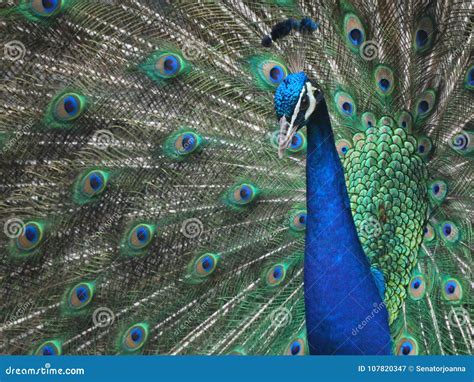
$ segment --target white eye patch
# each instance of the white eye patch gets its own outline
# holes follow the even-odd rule
[[[311,82],[307,82],[306,85],[307,94],[309,98],[309,106],[305,114],[305,120],[307,120],[313,112],[315,109],[317,102],[315,97],[314,96],[314,92],[316,89],[312,86]]]

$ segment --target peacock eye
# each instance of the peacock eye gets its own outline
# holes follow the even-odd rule
[[[59,12],[62,6],[63,0],[31,0],[31,7],[34,13],[38,15],[38,16],[47,17],[51,16]]]
[[[287,69],[281,64],[273,60],[269,60],[264,62],[261,66],[261,75],[264,80],[270,85],[275,86],[275,87],[279,85],[287,75]]]
[[[412,299],[416,301],[421,299],[424,296],[426,287],[424,278],[422,275],[418,274],[411,279],[409,285],[409,290],[408,288],[409,295]]]
[[[403,110],[398,114],[397,119],[397,126],[408,131],[409,132],[411,132],[413,123],[413,118],[410,112]]]
[[[474,89],[474,66],[470,66],[467,71],[464,80],[464,82],[467,89],[472,90]]]
[[[148,337],[148,326],[145,324],[135,324],[128,329],[125,333],[122,340],[122,347],[124,351],[131,352],[135,351],[141,348],[145,343]]]
[[[255,198],[257,194],[256,188],[250,184],[244,183],[235,187],[231,195],[231,203],[238,205],[246,205],[251,203]]]
[[[103,192],[106,186],[107,182],[107,178],[106,174],[100,171],[92,171],[85,176],[82,181],[82,185],[81,190],[85,196],[90,197],[97,195]]]
[[[155,68],[158,72],[159,75],[163,77],[168,78],[176,77],[182,71],[183,65],[182,59],[178,55],[172,54],[164,54],[159,56],[156,61]]]
[[[290,228],[291,230],[300,232],[305,230],[306,228],[307,214],[306,210],[301,210],[293,213],[290,217]]]
[[[418,346],[416,340],[412,337],[410,335],[406,334],[406,335],[398,340],[396,344],[396,352],[394,352],[398,355],[417,355],[418,353]]]
[[[441,238],[448,244],[452,244],[457,243],[460,237],[460,233],[457,227],[453,222],[449,221],[445,221],[445,222],[440,223],[439,228]]]
[[[183,133],[178,136],[175,141],[176,154],[185,156],[195,151],[199,146],[201,142],[201,137],[194,133],[188,132],[187,133]]]
[[[344,139],[341,139],[336,142],[336,148],[338,152],[340,157],[345,157],[351,148],[352,147],[350,142],[349,141]]]
[[[423,230],[423,240],[426,242],[430,242],[434,239],[435,235],[435,231],[431,225],[432,224],[427,223],[427,224]]]
[[[276,264],[267,271],[266,277],[267,285],[271,286],[275,286],[280,284],[285,279],[286,273],[285,267],[281,264]]]
[[[203,255],[202,255],[196,260],[195,265],[195,271],[197,275],[201,277],[205,277],[211,274],[216,269],[217,263],[217,259],[215,255],[213,254],[208,253]]]
[[[306,138],[301,132],[297,132],[293,137],[288,148],[289,151],[294,153],[299,152],[305,149],[306,147]]]
[[[361,121],[364,128],[366,129],[371,128],[376,126],[376,119],[374,114],[370,112],[364,112],[361,117]]]
[[[375,80],[377,87],[378,91],[383,95],[389,95],[393,91],[394,87],[394,75],[392,70],[386,66],[381,65],[376,68],[375,74]]]
[[[54,117],[59,121],[64,122],[71,121],[79,117],[83,113],[85,105],[85,101],[83,97],[76,93],[68,93],[59,97],[56,101],[53,108]]]
[[[348,93],[342,92],[337,92],[335,95],[334,99],[338,110],[340,114],[344,117],[353,117],[356,113],[356,107],[353,99]]]
[[[433,146],[431,141],[428,137],[424,136],[420,136],[417,140],[417,153],[423,158],[427,158],[430,154],[432,150]]]
[[[129,246],[133,249],[142,249],[149,245],[153,238],[153,229],[151,226],[144,224],[139,224],[131,230],[129,236],[128,240]]]
[[[414,40],[415,50],[419,53],[424,52],[431,47],[434,37],[434,26],[433,22],[430,17],[423,17],[420,21],[416,29]]]
[[[93,293],[93,289],[90,284],[84,283],[80,283],[72,288],[69,294],[68,298],[69,306],[74,309],[78,309],[82,308],[92,301]]]
[[[400,347],[399,355],[409,355],[412,353],[413,349],[413,344],[408,341],[406,341],[402,343]]]
[[[461,284],[457,279],[453,278],[446,278],[443,283],[442,290],[442,295],[445,300],[452,302],[458,302],[462,299],[463,295],[463,290]]]
[[[38,347],[36,351],[35,350],[35,355],[52,356],[62,355],[61,354],[61,345],[56,341],[46,341]]]
[[[361,21],[355,14],[347,14],[344,19],[344,32],[347,38],[348,44],[349,42],[349,46],[353,51],[358,50],[361,45],[365,39],[365,31]]]
[[[27,222],[24,226],[22,231],[20,235],[16,240],[17,247],[21,250],[28,251],[33,249],[39,246],[43,239],[43,230],[42,226],[38,223],[34,222]]]
[[[435,180],[430,184],[429,189],[429,195],[432,201],[438,204],[442,203],[445,199],[447,195],[448,191],[448,188],[447,183],[442,180]]]
[[[429,89],[422,93],[422,95],[417,99],[415,113],[417,117],[422,119],[426,117],[431,113],[434,108],[436,101],[436,91]]]
[[[298,339],[291,342],[287,349],[286,354],[294,356],[303,355],[305,354],[305,344],[303,339]]]

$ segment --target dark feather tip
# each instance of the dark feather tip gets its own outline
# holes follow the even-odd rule
[[[286,36],[291,32],[292,28],[292,23],[291,19],[287,19],[287,20],[280,22],[276,24],[272,27],[271,36],[274,41],[275,41]]]
[[[301,20],[300,25],[300,32],[305,33],[311,33],[315,31],[318,27],[319,24],[314,21],[309,17],[305,17]]]
[[[271,47],[272,43],[272,39],[270,35],[267,35],[263,37],[261,43],[263,47]]]
[[[293,18],[292,18],[287,19],[291,22],[292,29],[295,31],[299,31],[301,26],[300,22],[297,20]]]

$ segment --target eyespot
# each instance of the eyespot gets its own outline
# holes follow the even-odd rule
[[[90,171],[87,175],[83,177],[81,184],[81,190],[84,196],[91,197],[98,195],[103,192],[106,186],[107,182],[108,175],[101,171]]]
[[[262,62],[259,73],[262,79],[268,84],[272,86],[277,87],[283,80],[288,74],[286,67],[282,64],[276,61],[270,60]]]
[[[334,99],[335,99],[336,107],[339,112],[342,116],[347,118],[352,117],[357,114],[356,113],[356,107],[354,102],[351,96],[348,94],[344,92],[337,92]]]
[[[19,249],[25,251],[29,251],[34,249],[39,246],[43,239],[43,228],[41,224],[36,222],[31,221],[25,224],[21,233],[19,237],[16,238],[16,244]]]
[[[413,123],[413,118],[411,114],[407,111],[402,111],[398,114],[397,121],[397,126],[410,132],[412,131]]]
[[[435,91],[431,90],[427,90],[420,96],[416,104],[415,116],[416,114],[417,118],[424,118],[428,116],[432,111],[434,107],[436,100],[436,95]]]
[[[445,199],[447,195],[448,189],[447,183],[442,180],[435,180],[429,184],[429,193],[430,199],[434,202],[438,204],[442,203]]]
[[[154,227],[146,224],[139,224],[132,229],[129,234],[128,239],[128,243],[130,248],[135,249],[142,249],[149,245],[153,239],[154,233]]]
[[[134,325],[133,325],[127,330],[123,336],[122,341],[122,349],[127,352],[133,352],[143,347],[147,340],[148,336],[148,325],[144,323],[139,323]]]
[[[93,293],[94,293],[92,285],[88,283],[80,283],[73,287],[69,293],[68,300],[69,306],[74,309],[80,309],[84,307],[92,301]]]
[[[63,4],[63,0],[31,0],[31,8],[36,15],[44,17],[49,17],[54,15],[58,13],[61,9]]]
[[[457,227],[453,222],[449,221],[445,221],[441,223],[440,222],[439,229],[441,238],[448,244],[453,244],[458,242],[460,238],[460,233]]]
[[[351,143],[347,140],[343,139],[341,139],[336,142],[336,148],[338,153],[340,157],[345,157],[351,148],[352,147]]]
[[[413,337],[406,335],[398,340],[396,346],[396,354],[399,355],[417,355],[418,353],[418,345],[416,341]]]
[[[172,78],[178,76],[181,72],[184,66],[184,62],[180,56],[176,54],[167,53],[163,53],[157,57],[155,65],[156,73],[159,77],[166,78]]]
[[[447,278],[443,281],[442,288],[442,295],[445,300],[452,302],[458,302],[462,299],[463,295],[463,291],[461,283],[455,278]]]
[[[423,240],[426,242],[430,242],[434,240],[435,236],[435,231],[431,225],[428,222],[423,231]]]
[[[365,129],[371,128],[376,126],[376,118],[374,114],[370,112],[364,112],[361,117],[361,121],[362,125]]]
[[[424,297],[426,289],[426,282],[424,276],[420,274],[415,274],[411,279],[409,283],[408,290],[409,295],[412,299],[416,301],[419,300]]]
[[[301,132],[297,132],[293,137],[290,144],[287,150],[293,153],[299,152],[305,149],[306,147],[306,138]]]
[[[421,157],[425,159],[428,158],[428,157],[432,150],[433,146],[431,141],[428,137],[424,136],[420,136],[417,140],[417,152]]]
[[[394,88],[394,75],[392,70],[386,66],[380,65],[376,68],[374,76],[375,80],[376,88],[379,93],[383,95],[390,95]]]
[[[473,140],[474,135],[470,132],[462,130],[459,134],[457,134],[453,137],[449,143],[451,148],[452,148],[462,155],[468,154],[473,151],[474,143],[473,145],[474,138]]]
[[[470,66],[466,73],[464,81],[465,85],[465,87],[469,90],[474,90],[474,65],[473,65],[471,66]]]
[[[217,264],[218,261],[217,256],[211,253],[208,253],[201,255],[196,261],[194,266],[196,274],[201,277],[206,277],[215,271]]]
[[[290,229],[294,231],[300,232],[305,230],[306,228],[307,216],[307,211],[305,210],[297,210],[290,215]]]
[[[66,93],[58,98],[55,102],[53,108],[54,116],[57,121],[64,122],[68,122],[76,119],[83,114],[85,107],[85,99],[83,96],[76,93]]]
[[[273,266],[267,271],[266,277],[267,285],[271,286],[275,286],[278,285],[284,281],[286,275],[286,271],[285,267],[281,264],[277,264]]]
[[[344,22],[344,31],[349,47],[354,51],[358,51],[360,47],[365,40],[365,30],[359,18],[354,14],[350,13],[345,15]]]
[[[246,183],[239,185],[235,187],[231,195],[231,203],[238,205],[246,205],[251,203],[256,197],[257,193],[257,189],[253,185]]]
[[[432,45],[434,37],[434,25],[432,20],[428,17],[423,17],[420,21],[416,29],[415,34],[414,41],[415,51],[419,53],[424,52],[429,49]]]
[[[46,341],[39,346],[35,352],[35,355],[50,356],[57,356],[61,355],[62,349],[61,350],[61,345],[58,341],[52,340],[50,341]]]
[[[176,139],[174,145],[177,154],[184,156],[188,155],[196,150],[200,146],[201,142],[201,137],[193,132],[184,132],[186,133],[179,134]]]
[[[286,354],[296,356],[300,355],[304,355],[306,350],[305,342],[304,340],[300,338],[291,342],[287,349]]]

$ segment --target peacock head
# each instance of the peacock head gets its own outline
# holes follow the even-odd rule
[[[274,98],[274,106],[280,126],[279,143],[279,156],[281,157],[286,149],[290,144],[297,131],[308,123],[311,116],[315,111],[318,103],[322,98],[322,94],[317,88],[309,79],[303,71],[298,73],[290,74],[281,82],[276,91]]]

